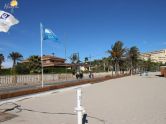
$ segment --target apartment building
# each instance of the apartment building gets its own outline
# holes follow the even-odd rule
[[[166,49],[162,49],[164,50],[159,50],[146,53],[142,53],[140,56],[140,59],[142,59],[146,61],[149,59],[151,59],[152,62],[156,62],[165,64],[166,62]]]

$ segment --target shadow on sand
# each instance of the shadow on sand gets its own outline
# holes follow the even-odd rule
[[[165,77],[162,75],[156,75],[154,76],[161,77]]]

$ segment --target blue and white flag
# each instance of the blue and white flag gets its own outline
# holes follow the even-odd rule
[[[11,26],[18,24],[19,22],[13,15],[7,12],[3,11],[0,10],[0,32],[8,32]]]
[[[49,40],[58,41],[58,38],[51,29],[49,29],[45,28],[43,31],[43,40]]]

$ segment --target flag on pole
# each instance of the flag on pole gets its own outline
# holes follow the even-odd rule
[[[42,76],[42,79],[41,77],[42,81],[42,88],[44,86],[43,77],[43,72],[44,74],[43,69],[43,59],[42,61],[43,53],[43,41],[45,40],[49,40],[58,41],[58,39],[56,35],[55,35],[53,31],[47,28],[43,28],[42,22],[41,24],[40,22],[40,26],[41,40],[41,70],[42,74],[41,72]]]
[[[19,22],[13,15],[7,12],[3,11],[0,10],[0,32],[8,32],[11,26],[18,24]]]
[[[58,41],[58,38],[51,29],[45,28],[43,31],[43,40],[49,40]]]

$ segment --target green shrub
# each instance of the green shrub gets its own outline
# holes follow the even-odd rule
[[[1,69],[0,75],[11,75],[12,74],[11,69],[12,68],[7,68],[9,69]]]
[[[51,74],[64,73],[72,73],[72,70],[71,69],[67,69],[62,67],[59,67],[55,68],[44,68],[44,73],[48,74],[53,73]]]

